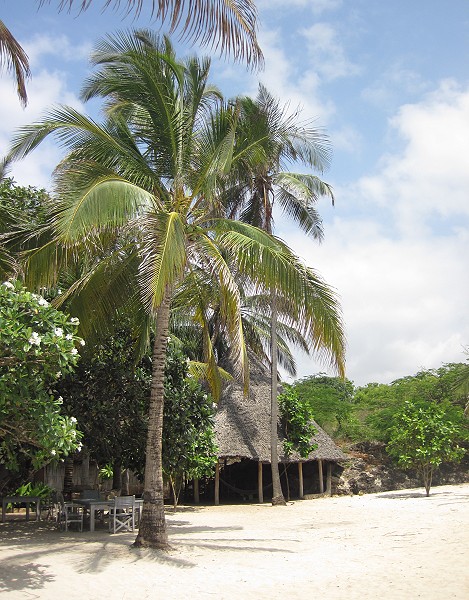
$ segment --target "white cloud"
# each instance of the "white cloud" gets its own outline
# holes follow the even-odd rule
[[[43,62],[44,58],[48,56],[54,56],[59,57],[61,61],[80,61],[87,60],[90,55],[92,48],[92,43],[85,43],[78,46],[72,44],[68,38],[64,35],[53,37],[44,34],[37,35],[24,43],[24,48],[29,57],[32,70]]]
[[[319,15],[327,11],[331,12],[340,8],[343,4],[343,0],[289,0],[288,4],[288,8],[308,8],[312,10],[313,14]],[[260,0],[256,3],[260,11],[261,10],[269,10],[281,8],[285,9],[285,0]]]
[[[49,108],[58,104],[67,104],[82,111],[83,106],[76,96],[65,87],[66,78],[62,72],[41,70],[37,72],[33,78],[27,82],[28,104],[26,108],[22,109],[12,83],[8,77],[0,77],[0,96],[3,100],[2,109],[2,119],[0,123],[0,156],[5,154],[16,131],[20,127],[34,122],[41,118]],[[13,164],[10,173],[19,184],[40,187],[49,187],[52,170],[58,164],[61,154],[56,144],[47,140],[41,144],[40,148],[34,151],[26,158]]]
[[[423,93],[428,89],[428,84],[422,78],[420,74],[405,67],[400,64],[394,64],[388,69],[381,73],[378,78],[365,88],[362,92],[362,98],[373,105],[387,110],[394,109],[397,104],[404,94],[408,97]]]
[[[358,384],[374,381],[385,382],[417,372],[421,368],[435,368],[446,362],[464,362],[463,348],[469,341],[467,256],[469,247],[469,207],[467,192],[469,188],[469,91],[444,81],[437,90],[417,104],[402,106],[390,124],[400,136],[402,149],[386,156],[376,173],[336,192],[337,200],[334,219],[326,225],[326,239],[321,247],[308,240],[298,240],[298,234],[277,232],[286,238],[341,296],[348,337],[348,376]],[[300,377],[325,369],[307,358],[300,358]],[[357,213],[351,218],[343,217],[355,208]],[[442,217],[450,220],[447,226]]]
[[[265,56],[265,69],[258,76],[253,78],[250,93],[255,95],[257,88],[257,80],[261,81],[273,95],[289,105],[294,111],[298,106],[302,109],[301,118],[308,119],[318,119],[319,126],[324,126],[335,110],[333,102],[329,100],[323,100],[320,91],[320,80],[315,68],[303,67],[299,73],[295,64],[282,45],[280,35],[275,31],[264,31],[261,36],[261,43]]]
[[[308,51],[314,65],[315,70],[322,76],[328,80],[352,76],[360,72],[359,66],[353,63],[347,58],[345,50],[337,32],[329,23],[317,23],[308,28],[301,30],[301,34],[306,40]]]
[[[389,123],[400,140],[405,142],[404,152],[384,158],[380,173],[359,182],[359,187],[382,205],[394,212],[397,229],[404,234],[415,235],[417,230],[423,231],[427,227],[432,226],[432,220],[444,218],[450,219],[469,214],[468,190],[469,186],[469,89],[462,89],[451,82],[443,82],[437,90],[426,97],[421,103],[404,105]]]

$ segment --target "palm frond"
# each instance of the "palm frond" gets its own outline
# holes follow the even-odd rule
[[[7,71],[12,72],[15,76],[17,87],[17,92],[23,106],[26,106],[28,101],[25,80],[31,76],[28,57],[24,50],[6,26],[0,19],[0,67],[6,67]]]
[[[199,0],[195,3],[188,0],[147,0],[152,7],[152,14],[155,18],[163,23],[168,22],[170,27],[170,33],[180,31],[180,38],[212,47],[219,50],[221,54],[232,54],[236,60],[244,60],[255,66],[261,65],[263,61],[262,53],[256,38],[257,20],[257,12],[255,4],[252,0]],[[143,8],[144,0],[104,0],[104,9],[111,6],[118,10],[122,4],[127,5],[124,10],[124,14],[134,13],[137,17]],[[80,12],[85,10],[92,4],[92,0],[60,0],[58,8],[71,10],[74,5],[78,5]],[[51,0],[40,0],[40,5],[50,3]]]
[[[172,288],[181,279],[187,260],[186,241],[184,224],[179,214],[175,212],[167,213],[163,211],[147,214],[142,222],[142,231],[143,245],[141,249],[141,254],[143,258],[140,268],[140,284],[144,303],[151,312],[155,311],[160,304],[168,287]]]

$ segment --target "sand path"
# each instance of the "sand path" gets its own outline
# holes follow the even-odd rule
[[[10,600],[42,599],[46,600],[135,599],[141,600],[214,598],[224,600],[326,598],[334,600],[409,599],[445,600],[469,598],[469,484],[433,488],[430,498],[425,498],[420,489],[359,496],[326,498],[294,502],[285,507],[274,508],[267,504],[191,508],[183,506],[177,514],[168,513],[169,532],[173,550],[168,553],[131,549],[134,534],[110,534],[106,531],[60,533],[49,525],[12,521],[0,526],[0,597]]]

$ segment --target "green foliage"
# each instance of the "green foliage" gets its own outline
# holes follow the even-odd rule
[[[336,377],[330,377],[321,373],[303,378],[295,382],[293,386],[302,402],[310,407],[315,419],[327,433],[336,437],[345,437],[351,439],[360,436],[360,426],[354,414],[354,387],[352,382]]]
[[[151,372],[151,359],[146,355],[139,363],[135,364],[132,339],[128,329],[121,327],[105,340],[93,347],[92,352],[85,354],[74,372],[56,385],[65,399],[64,407],[66,411],[76,416],[84,437],[83,441],[99,464],[107,464],[102,470],[102,476],[112,478],[112,464],[117,461],[125,468],[129,468],[142,477],[144,473],[148,407],[150,394]],[[163,441],[163,470],[168,476],[179,478],[183,476],[200,477],[210,472],[216,457],[212,419],[213,411],[211,399],[205,392],[198,381],[188,375],[188,362],[184,355],[171,344],[167,355],[164,386],[165,394]]]
[[[171,346],[167,356],[165,374],[165,394],[163,440],[163,469],[167,476],[175,480],[183,477],[196,478],[211,474],[217,458],[217,449],[215,442],[213,424],[213,405],[210,395],[206,393],[200,383],[193,378],[189,376],[188,362],[179,350]]]
[[[466,451],[458,446],[457,441],[461,434],[458,427],[443,408],[434,403],[430,403],[425,406],[418,406],[406,400],[403,407],[394,417],[392,426],[390,430],[390,440],[387,446],[387,451],[397,462],[402,468],[414,468],[422,475],[428,496],[433,472],[442,462],[460,461]]]
[[[45,484],[40,482],[36,483],[29,482],[22,485],[15,490],[14,495],[23,496],[27,496],[44,498],[48,498],[52,494],[54,490]]]
[[[113,476],[113,465],[109,463],[102,467],[99,471],[99,477],[104,480],[108,480],[112,478]]]
[[[38,467],[71,452],[80,447],[81,434],[76,430],[76,418],[64,416],[61,412],[62,398],[55,398],[51,391],[50,385],[64,374],[70,372],[77,363],[79,357],[76,345],[85,343],[76,334],[78,321],[52,307],[43,297],[29,292],[17,282],[6,281],[0,287],[0,460],[11,470],[19,469],[18,454],[24,454],[32,460],[34,466]]]
[[[151,360],[147,355],[136,364],[134,354],[135,342],[128,328],[121,326],[117,327],[112,335],[96,344],[85,353],[75,371],[57,383],[57,389],[64,398],[64,408],[67,413],[75,415],[83,435],[83,442],[89,450],[92,457],[101,465],[113,463],[120,460],[123,469],[129,468],[139,475],[143,475],[148,403],[150,392],[151,370]]]
[[[423,370],[414,375],[401,378],[388,385],[382,384],[370,384],[357,390],[355,396],[355,408],[364,425],[364,431],[367,439],[373,439],[383,441],[387,443],[390,439],[392,422],[395,416],[400,410],[405,402],[411,402],[417,406],[422,405],[434,404],[443,408],[452,422],[464,428],[464,420],[463,411],[466,400],[464,394],[458,391],[456,383],[464,365],[458,364],[447,364],[437,369]]]
[[[18,271],[18,265],[16,260],[18,253],[28,247],[29,233],[33,227],[46,223],[46,208],[48,204],[49,197],[45,190],[35,188],[31,186],[25,187],[19,186],[11,179],[0,180],[0,278],[4,279]]]
[[[284,449],[287,456],[296,450],[301,456],[305,458],[318,446],[311,443],[312,438],[316,432],[313,422],[313,412],[309,404],[303,401],[299,396],[295,388],[291,386],[286,386],[286,391],[278,396],[279,407],[284,427],[286,438],[284,442]]]

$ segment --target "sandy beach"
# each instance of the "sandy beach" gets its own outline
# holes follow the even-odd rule
[[[292,502],[285,507],[273,507],[268,504],[195,507],[181,507],[175,515],[169,508],[167,518],[172,550],[166,553],[131,548],[134,533],[110,535],[107,530],[59,533],[50,522],[10,520],[0,526],[0,594],[5,599],[84,600],[98,598],[153,600],[165,599],[214,598],[225,600],[296,599],[319,596],[335,600],[374,599],[469,599],[469,484],[434,487],[428,499],[420,489],[359,496],[325,498]]]

